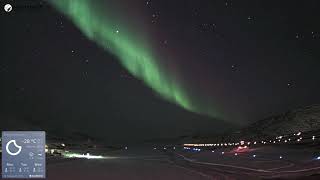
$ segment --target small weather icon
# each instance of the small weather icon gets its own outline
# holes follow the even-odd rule
[[[11,12],[12,10],[12,5],[11,4],[7,4],[4,6],[4,10],[7,12]]]

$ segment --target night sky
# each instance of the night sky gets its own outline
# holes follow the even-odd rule
[[[0,98],[0,107],[1,129],[42,129],[61,134],[67,133],[80,132],[103,138],[110,142],[134,141],[154,138],[201,134],[212,134],[244,126],[260,119],[298,107],[320,103],[320,79],[320,22],[320,6],[318,0],[300,1],[240,0],[107,0],[102,1],[84,0],[56,0],[51,3],[43,1],[22,1],[18,3],[8,0],[13,6],[13,11],[8,13],[2,8],[7,1],[1,1],[1,19]]]

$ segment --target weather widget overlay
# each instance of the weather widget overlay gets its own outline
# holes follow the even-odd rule
[[[3,131],[2,134],[2,178],[46,178],[45,148],[45,131]]]

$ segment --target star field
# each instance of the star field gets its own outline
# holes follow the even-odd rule
[[[0,63],[0,73],[2,77],[1,103],[2,117],[41,119],[50,119],[44,126],[51,126],[54,118],[61,122],[72,118],[71,122],[81,121],[85,127],[90,119],[115,119],[119,121],[113,125],[114,132],[127,123],[123,129],[130,129],[134,121],[143,129],[149,129],[154,136],[163,136],[163,132],[151,130],[156,126],[169,127],[171,133],[175,134],[176,125],[169,124],[177,118],[177,125],[186,120],[183,130],[179,131],[180,135],[192,130],[194,119],[205,119],[206,123],[199,125],[197,131],[207,124],[207,120],[243,125],[264,118],[270,114],[281,112],[297,107],[319,103],[320,78],[319,69],[320,45],[319,4],[317,0],[304,1],[269,1],[199,0],[138,0],[132,1],[120,0],[98,1],[100,10],[106,17],[111,16],[114,23],[110,27],[111,37],[125,40],[139,39],[132,44],[133,49],[143,44],[148,46],[140,51],[151,53],[156,65],[161,67],[161,77],[166,77],[166,82],[179,86],[198,111],[192,112],[174,100],[169,100],[138,76],[126,68],[115,53],[104,49],[101,45],[90,39],[65,15],[56,10],[50,3],[39,1],[43,6],[34,12],[29,9],[10,13],[1,12],[3,51]],[[104,42],[106,47],[113,48],[112,43]],[[210,116],[216,111],[222,112],[216,117]],[[147,114],[141,116],[141,110]],[[106,125],[113,120],[106,120]]]

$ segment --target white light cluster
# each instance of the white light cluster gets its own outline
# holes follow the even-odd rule
[[[209,147],[214,146],[214,147],[218,146],[219,147],[228,146],[232,146],[245,145],[243,144],[250,145],[255,145],[259,144],[259,143],[264,145],[270,143],[272,144],[285,143],[291,142],[292,139],[287,137],[291,136],[289,135],[279,135],[281,136],[276,136],[275,139],[264,140],[251,142],[249,141],[244,141],[242,140],[238,142],[225,142],[210,144],[184,144],[184,146],[191,147]],[[292,134],[295,136],[298,136],[297,140],[296,138],[293,139],[297,142],[301,142],[303,138],[302,137],[302,132]],[[313,135],[311,139],[314,141],[316,138],[317,137]],[[304,139],[310,139],[308,138],[304,137],[306,138]]]
[[[105,157],[98,155],[100,156],[94,155],[90,155],[89,153],[85,154],[69,153],[64,153],[63,156],[67,158],[78,158],[93,159],[104,159]]]

